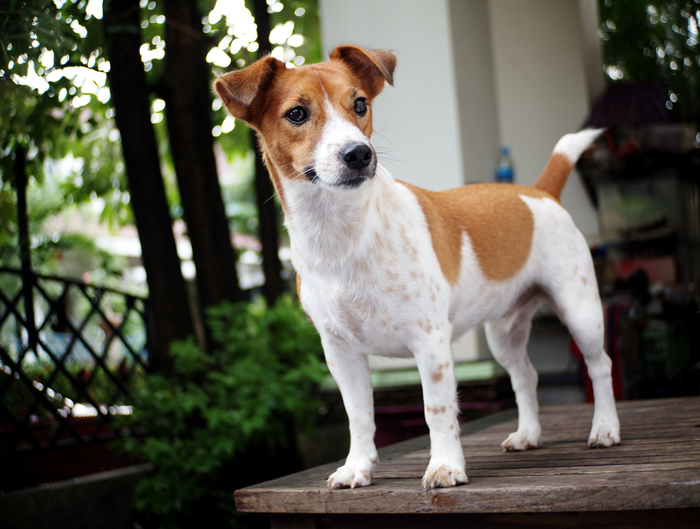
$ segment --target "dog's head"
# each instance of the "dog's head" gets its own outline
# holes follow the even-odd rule
[[[271,57],[264,58],[241,70],[225,74],[215,81],[214,86],[229,112],[236,118],[245,121],[256,131],[269,168],[274,178],[300,179],[329,188],[346,189],[357,188],[375,175],[376,155],[369,140],[372,132],[371,102],[383,89],[385,80],[392,84],[396,57],[393,52],[382,50],[367,50],[353,46],[342,46],[335,49],[327,62],[287,69],[283,63]]]

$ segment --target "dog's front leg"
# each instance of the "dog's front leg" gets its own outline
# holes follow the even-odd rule
[[[422,482],[424,488],[450,487],[468,482],[465,470],[465,461],[460,439],[459,423],[457,419],[458,411],[455,376],[450,345],[450,333],[441,336],[436,332],[431,335],[431,339],[417,349],[415,355],[422,382],[426,421],[430,431],[431,458]]]
[[[350,449],[344,465],[340,467],[328,479],[327,483],[329,488],[351,488],[370,485],[373,471],[378,459],[374,441],[375,429],[371,378],[367,356],[346,350],[340,347],[324,343],[324,350],[328,366],[340,390],[349,421],[350,437]]]

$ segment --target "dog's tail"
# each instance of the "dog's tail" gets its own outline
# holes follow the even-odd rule
[[[553,196],[558,200],[570,174],[577,161],[580,156],[601,133],[602,129],[586,129],[579,132],[565,135],[558,142],[555,147],[547,165],[542,173],[532,187],[545,191]]]

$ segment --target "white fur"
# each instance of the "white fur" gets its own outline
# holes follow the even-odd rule
[[[338,164],[338,153],[343,146],[354,143],[363,143],[371,147],[369,139],[355,126],[342,118],[336,111],[327,98],[325,102],[326,120],[323,135],[316,148],[313,155],[314,163],[321,185],[327,185],[334,186],[339,184],[342,176],[341,172],[342,166]]]
[[[575,163],[581,155],[601,133],[603,129],[586,129],[576,133],[567,134],[560,139],[555,146],[553,152],[565,155],[570,162]]]
[[[610,379],[610,362],[603,349],[603,320],[589,249],[566,211],[554,200],[521,197],[533,213],[535,227],[531,252],[524,266],[510,280],[490,281],[482,273],[466,232],[463,236],[461,268],[457,285],[448,284],[433,249],[426,220],[416,196],[405,186],[395,181],[380,164],[374,177],[357,188],[337,188],[343,167],[337,151],[350,142],[370,142],[356,127],[342,119],[327,103],[328,118],[322,138],[314,153],[318,182],[299,179],[281,181],[287,207],[286,222],[292,244],[292,261],[302,280],[299,296],[320,334],[327,362],[341,392],[349,420],[352,445],[345,463],[327,480],[330,488],[369,486],[377,459],[372,391],[367,355],[414,356],[421,376],[427,422],[430,429],[431,458],[423,480],[423,487],[449,486],[467,482],[457,419],[458,409],[450,343],[471,327],[486,322],[487,337],[495,358],[509,371],[520,412],[518,429],[503,442],[504,449],[521,450],[541,445],[536,394],[537,374],[528,359],[525,348],[534,311],[542,298],[536,297],[517,307],[518,300],[531,285],[540,285],[580,345],[592,376],[597,404],[589,444],[606,446],[619,441],[619,429]],[[574,160],[595,136],[587,132],[563,137],[554,150]]]

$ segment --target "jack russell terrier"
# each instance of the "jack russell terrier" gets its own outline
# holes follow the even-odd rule
[[[619,426],[611,379],[611,362],[604,350],[603,314],[591,257],[587,243],[557,199],[577,159],[599,132],[587,130],[561,138],[544,171],[532,187],[503,184],[475,184],[436,193],[395,180],[379,162],[371,143],[373,102],[386,82],[392,84],[396,58],[394,52],[343,46],[334,49],[328,62],[289,69],[272,57],[263,58],[243,69],[223,75],[213,85],[229,112],[250,125],[256,132],[265,163],[283,207],[301,304],[320,334],[327,364],[340,390],[349,420],[351,443],[346,462],[327,479],[330,489],[370,485],[377,458],[371,380],[367,355],[414,356],[421,377],[426,421],[430,431],[431,457],[421,485],[426,489],[466,484],[465,459],[459,436],[458,409],[451,342],[473,327],[485,322],[489,348],[511,378],[519,413],[518,429],[501,444],[506,451],[538,448],[541,438],[536,391],[538,377],[525,351],[533,315],[542,301],[548,301],[571,333],[583,354],[594,388],[595,410],[588,444],[593,448],[620,444]]]

